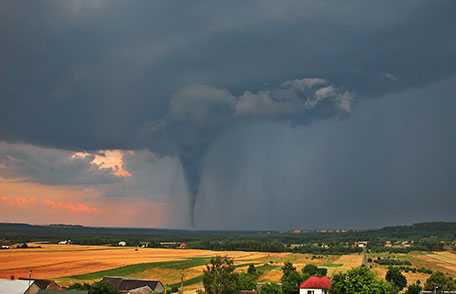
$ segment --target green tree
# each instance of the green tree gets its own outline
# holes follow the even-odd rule
[[[302,276],[298,273],[296,269],[291,262],[286,262],[282,268],[283,274],[281,279],[282,287],[282,293],[285,294],[295,294],[299,293],[299,285],[302,281],[303,280]]]
[[[419,280],[414,284],[409,285],[407,289],[404,293],[405,294],[420,294],[422,290],[422,287],[420,282]]]
[[[321,276],[326,276],[327,274],[327,268],[321,268],[319,267],[317,271],[316,275]]]
[[[238,293],[239,275],[234,272],[235,269],[232,258],[224,257],[217,256],[217,257],[212,258],[204,271],[203,278],[203,283],[205,290],[207,294],[231,294]]]
[[[429,290],[431,291],[436,290],[443,291],[456,290],[456,284],[454,280],[453,279],[446,276],[441,272],[434,272],[427,280],[425,284],[425,290]]]
[[[407,285],[407,280],[406,278],[397,267],[390,267],[385,276],[385,280],[389,282],[399,290],[400,290],[404,289]]]
[[[343,273],[335,274],[332,280],[332,287],[330,293],[333,294],[390,294],[394,292],[391,286],[387,283],[381,280],[377,279],[373,272],[372,272],[366,267],[358,267]]]
[[[318,267],[315,265],[311,264],[307,264],[303,267],[302,272],[303,274],[309,276],[316,275],[318,271]]]
[[[239,290],[255,290],[256,288],[256,280],[257,276],[253,274],[245,273],[241,273],[240,275],[239,273],[238,286]]]
[[[257,274],[257,270],[255,266],[253,265],[255,264],[249,264],[247,271],[248,274],[255,275]]]
[[[303,276],[302,275],[303,280],[305,280],[311,276],[315,276],[313,275],[320,276],[326,276],[327,274],[327,269],[325,268],[320,268],[315,265],[311,264],[307,264],[302,268],[302,272]]]
[[[88,292],[90,294],[118,294],[119,292],[111,285],[107,283],[102,282],[98,282],[90,286],[90,288]]]
[[[261,286],[261,294],[282,294],[282,289],[280,285],[273,283],[267,283]]]

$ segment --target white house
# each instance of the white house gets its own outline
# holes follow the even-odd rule
[[[366,241],[358,241],[354,243],[355,247],[362,248],[367,248],[368,244],[368,242]]]
[[[299,294],[328,294],[331,287],[331,281],[328,277],[324,276],[323,277],[317,276],[311,276],[300,284]]]
[[[38,294],[42,290],[59,291],[63,289],[54,282],[50,280],[8,280],[0,279],[0,294]]]
[[[118,244],[118,246],[122,246],[123,247],[127,245],[128,244],[124,241],[120,241]]]

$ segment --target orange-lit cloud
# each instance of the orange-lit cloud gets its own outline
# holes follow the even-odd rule
[[[81,158],[85,158],[93,155],[93,159],[90,163],[100,169],[111,169],[113,174],[120,177],[128,177],[132,175],[129,171],[124,168],[124,164],[123,151],[119,150],[105,150],[94,153],[82,152],[77,152],[72,155],[72,158],[76,159]]]
[[[57,201],[46,199],[45,198],[44,203],[48,208],[55,209],[59,209],[74,213],[88,214],[92,214],[97,212],[98,208],[92,207],[84,203],[72,203]]]
[[[28,206],[33,205],[36,203],[36,197],[22,197],[24,196],[12,197],[0,196],[0,205],[2,205],[2,204],[14,207],[24,207]]]
[[[37,224],[61,223],[100,226],[158,227],[167,225],[168,206],[164,203],[141,197],[109,198],[103,195],[97,190],[93,188],[86,188],[65,186],[45,185],[29,182],[13,182],[0,180],[0,222],[23,222]]]

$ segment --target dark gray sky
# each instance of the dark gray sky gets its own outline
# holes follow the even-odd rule
[[[192,221],[200,227],[245,228],[333,227],[338,226],[365,227],[430,220],[455,220],[451,211],[456,210],[454,171],[456,74],[455,1],[391,1],[173,1],[37,0],[29,3],[7,0],[0,3],[0,142],[0,179],[21,179],[45,185],[76,185],[101,189],[107,200],[128,197],[130,189],[144,199],[160,200],[171,207],[167,213],[181,216],[178,222],[161,222],[161,226],[186,226]],[[120,183],[110,169],[93,171],[94,155],[105,150],[119,150],[134,183]],[[67,161],[72,152],[87,152],[89,157],[77,156],[78,162]],[[46,159],[36,160],[37,149]]]

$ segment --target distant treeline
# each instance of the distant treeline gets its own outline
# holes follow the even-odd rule
[[[423,223],[406,226],[387,227],[375,230],[335,232],[319,232],[315,231],[302,233],[292,232],[266,231],[209,231],[177,230],[134,228],[111,228],[57,225],[41,226],[35,225],[0,223],[0,242],[13,242],[20,243],[38,241],[57,242],[63,240],[69,240],[73,243],[87,245],[116,244],[121,241],[125,241],[130,246],[134,246],[147,243],[149,247],[161,247],[160,242],[186,242],[189,248],[196,248],[216,250],[241,250],[245,251],[296,252],[319,254],[340,254],[356,252],[363,250],[352,245],[357,241],[369,241],[369,250],[376,251],[405,252],[413,250],[442,250],[451,245],[456,238],[456,223],[436,222],[434,223]],[[406,248],[400,247],[385,248],[383,243],[388,240],[392,242],[404,240],[410,241],[412,245]]]

